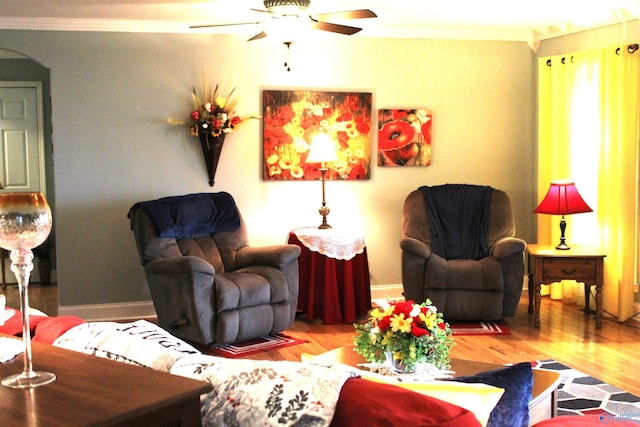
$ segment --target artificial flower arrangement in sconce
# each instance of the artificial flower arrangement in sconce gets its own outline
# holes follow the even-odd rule
[[[442,313],[438,312],[436,307],[427,299],[424,303],[418,304],[411,300],[403,301],[388,301],[380,307],[372,309],[368,322],[363,324],[355,323],[356,336],[354,342],[355,346],[354,350],[363,356],[368,362],[387,363],[397,372],[414,372],[420,364],[428,364],[439,370],[446,370],[450,368],[449,352],[454,343],[449,324],[444,321]]]
[[[218,84],[214,86],[203,80],[201,84],[201,90],[199,94],[194,87],[191,92],[194,107],[190,114],[190,121],[168,119],[169,123],[176,125],[189,125],[190,135],[199,137],[208,173],[210,186],[214,185],[215,174],[226,135],[230,133],[246,120],[253,118],[259,120],[260,116],[249,116],[241,117],[234,112],[237,101],[233,98],[235,87],[224,95]]]

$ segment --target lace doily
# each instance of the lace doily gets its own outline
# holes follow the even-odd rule
[[[338,229],[322,229],[309,227],[293,230],[298,239],[309,249],[322,254],[330,258],[341,260],[349,260],[362,253],[365,248],[364,238],[361,232],[356,230]]]
[[[366,368],[371,372],[381,375],[397,377],[398,381],[403,381],[420,382],[431,381],[439,379],[451,379],[456,372],[449,370],[440,369],[428,363],[417,363],[415,372],[411,373],[402,373],[395,371],[388,363],[384,362],[382,363],[361,363],[356,366]]]

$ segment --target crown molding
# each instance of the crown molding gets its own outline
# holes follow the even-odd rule
[[[86,19],[33,18],[10,17],[0,19],[0,29],[16,30],[53,31],[77,31],[100,32],[126,32],[149,33],[192,33],[195,31],[189,28],[188,24],[178,22],[162,21],[130,20]]]
[[[236,27],[193,29],[189,28],[189,24],[165,21],[125,20],[87,19],[30,18],[9,18],[0,19],[0,29],[16,30],[114,32],[165,33],[185,33],[238,34],[247,32]],[[429,29],[425,28],[415,29],[407,28],[401,29],[391,28],[367,28],[355,37],[441,39],[489,40],[514,41],[530,41],[533,32],[522,30],[467,29]]]

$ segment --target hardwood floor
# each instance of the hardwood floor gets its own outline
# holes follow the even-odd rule
[[[58,312],[58,286],[54,283],[44,286],[37,283],[33,283],[28,286],[29,305],[33,308],[37,309],[51,316],[57,316]],[[0,295],[3,294],[6,296],[6,303],[7,307],[20,308],[20,299],[19,292],[16,285],[9,284],[4,291],[0,286]]]
[[[541,309],[541,328],[533,328],[533,316],[527,313],[528,295],[524,291],[516,316],[506,319],[512,335],[488,336],[460,336],[455,338],[456,345],[452,350],[451,357],[500,364],[545,359],[554,359],[630,392],[640,396],[640,377],[637,373],[640,366],[640,323],[632,321],[622,325],[605,316],[602,329],[596,331],[594,315],[585,315],[581,307],[543,297]],[[248,358],[259,360],[300,360],[301,353],[320,354],[337,347],[353,345],[353,326],[349,324],[339,325],[330,325],[298,319],[287,332],[310,342],[303,344],[255,355]],[[35,284],[29,287],[30,305],[52,315],[57,315],[57,286],[42,286]],[[1,292],[7,295],[7,305],[19,307],[18,291],[13,287]]]

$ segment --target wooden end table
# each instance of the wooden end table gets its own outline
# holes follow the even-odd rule
[[[560,383],[561,377],[557,372],[535,369],[532,371],[533,377],[532,398],[529,403],[530,425],[534,424],[549,418],[557,416],[557,388]],[[354,367],[359,367],[358,365],[366,362],[364,358],[353,350],[353,345],[337,348],[316,356],[309,356],[314,362],[339,363]],[[455,372],[454,377],[469,376],[475,375],[479,373],[502,368],[506,366],[496,364],[458,359],[451,359],[451,369]]]
[[[596,285],[595,301],[596,305],[596,329],[602,328],[602,289],[604,278],[604,260],[605,254],[596,247],[581,245],[574,245],[568,250],[559,250],[553,245],[528,244],[526,249],[529,260],[529,313],[534,312],[534,327],[540,328],[541,284],[548,284],[564,280],[574,280],[584,283],[585,295],[585,304],[584,313],[591,314],[589,286]]]
[[[31,389],[12,389],[0,386],[0,412],[2,416],[2,425],[21,426],[132,426],[201,426],[200,409],[200,395],[209,391],[213,388],[209,383],[97,357],[32,341],[33,362],[35,369],[53,372],[57,378],[53,383]],[[0,378],[23,371],[23,360],[21,354],[15,359],[0,366]]]

